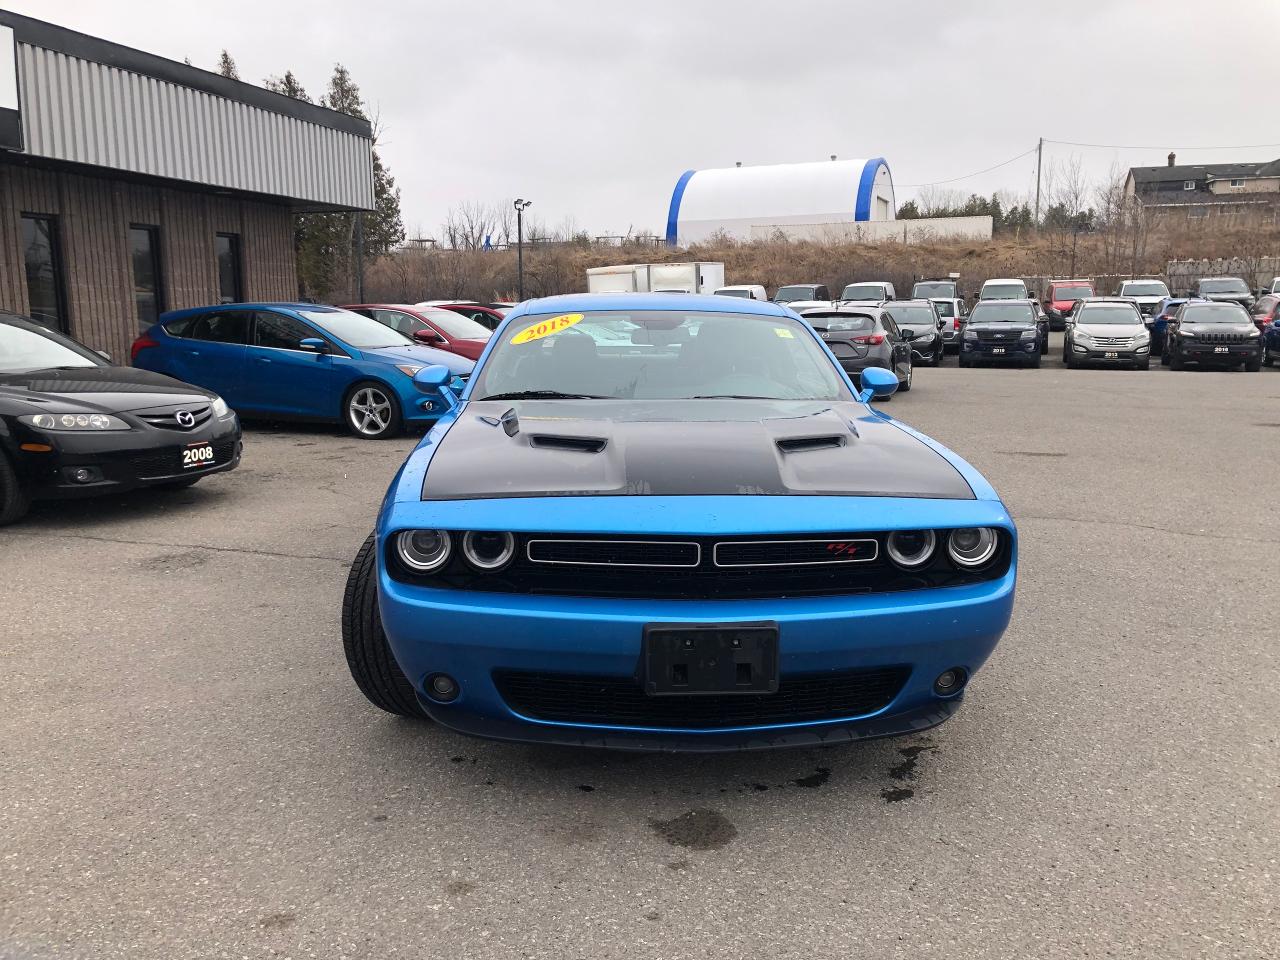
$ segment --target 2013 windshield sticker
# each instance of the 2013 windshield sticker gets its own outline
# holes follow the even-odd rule
[[[584,319],[584,315],[579,313],[556,316],[540,322],[522,331],[513,337],[510,342],[516,345],[531,342],[560,332],[578,323]]]

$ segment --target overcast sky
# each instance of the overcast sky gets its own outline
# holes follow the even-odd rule
[[[910,185],[963,177],[1034,147],[1037,138],[1150,147],[1141,151],[1046,145],[1046,162],[1080,156],[1090,177],[1101,179],[1112,165],[1156,165],[1175,147],[1181,163],[1264,160],[1280,157],[1277,108],[1280,89],[1279,0],[1125,0],[866,3],[861,0],[473,0],[469,2],[395,0],[221,0],[217,3],[178,0],[0,0],[4,7],[154,53],[212,69],[225,46],[250,83],[291,68],[314,97],[321,93],[335,61],[346,64],[382,124],[382,155],[400,185],[407,232],[432,237],[451,206],[531,197],[540,220],[555,227],[567,219],[595,234],[664,229],[671,188],[684,169],[882,155],[892,168],[900,203],[920,191]],[[936,188],[988,193],[999,188],[1026,195],[1035,188],[1034,155],[995,171]],[[1254,149],[1187,149],[1257,144]]]

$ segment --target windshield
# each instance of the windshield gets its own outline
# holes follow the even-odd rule
[[[300,309],[297,313],[337,339],[358,349],[373,349],[411,345],[411,341],[396,331],[368,317],[346,310],[329,310],[325,311]]]
[[[427,319],[452,339],[486,340],[493,334],[490,330],[474,320],[449,310],[423,308],[415,311],[422,317]]]
[[[666,311],[599,311],[523,317],[509,324],[472,382],[471,399],[523,398],[686,399],[741,397],[776,399],[851,399],[846,385],[806,325],[794,319],[729,313]]]
[[[881,300],[885,298],[884,287],[881,283],[862,283],[846,285],[842,294],[842,300]]]
[[[742,288],[723,288],[715,291],[715,295],[724,296],[728,296],[751,299],[752,295],[750,291]]]
[[[936,325],[935,314],[931,308],[919,306],[886,306],[886,311],[900,327],[932,327]]]
[[[815,288],[811,286],[785,286],[778,289],[773,300],[783,303],[801,300],[811,299],[815,293]]]
[[[1012,283],[994,284],[988,283],[983,286],[981,293],[981,299],[1027,299],[1027,293],[1024,283]]]
[[[1086,285],[1055,287],[1053,291],[1051,299],[1055,301],[1072,300],[1077,300],[1093,296],[1094,293],[1091,287]]]
[[[1199,304],[1186,306],[1180,315],[1181,322],[1196,324],[1209,324],[1213,323],[1236,324],[1252,323],[1251,316],[1238,304]]]
[[[1204,294],[1236,294],[1247,295],[1249,291],[1247,285],[1241,280],[1232,278],[1224,279],[1202,280],[1199,284],[1199,293]]]
[[[975,305],[969,317],[969,323],[1010,322],[1020,322],[1025,323],[1034,321],[1036,317],[1030,305],[1025,303],[1011,304],[1001,304],[982,301]]]
[[[64,340],[56,333],[42,329],[36,325],[0,323],[0,373],[17,373],[58,367],[87,368],[107,365],[102,360],[91,357],[88,353]]]
[[[1077,322],[1081,324],[1112,324],[1135,325],[1144,323],[1136,309],[1128,305],[1114,304],[1087,304],[1082,307],[1077,315]]]
[[[933,301],[939,316],[943,318],[950,318],[955,316],[954,303],[950,300],[945,299]]]
[[[914,285],[912,294],[913,298],[953,298],[956,293],[956,284],[952,281],[940,281],[938,282],[919,282]]]
[[[1170,293],[1166,285],[1160,281],[1139,281],[1122,283],[1121,293],[1123,296],[1142,297],[1160,297],[1165,298],[1169,297]]]

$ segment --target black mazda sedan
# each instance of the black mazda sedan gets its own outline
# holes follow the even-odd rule
[[[145,486],[187,487],[211,473],[232,469],[240,462],[241,430],[236,417],[217,394],[155,373],[112,365],[107,359],[75,341],[28,318],[0,312],[0,526],[22,517],[32,499],[81,497],[123,491]]]

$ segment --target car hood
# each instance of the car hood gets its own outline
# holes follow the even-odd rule
[[[1203,335],[1219,333],[1236,334],[1249,334],[1258,330],[1256,325],[1251,319],[1237,323],[1202,323],[1184,322],[1180,324],[1178,328],[1181,332],[1196,335]]]
[[[1198,299],[1206,300],[1212,302],[1234,302],[1249,306],[1253,304],[1254,298],[1251,294],[1245,293],[1232,294],[1226,293],[1210,293],[1197,295]]]
[[[1060,311],[1070,311],[1078,301],[1075,297],[1071,299],[1054,299],[1050,301],[1051,308]]]
[[[423,485],[422,499],[437,500],[556,496],[831,495],[974,499],[974,493],[957,469],[934,449],[855,401],[690,400],[539,401],[468,401],[434,453]],[[832,517],[833,529],[839,529],[839,517]]]
[[[46,369],[20,373],[0,374],[0,401],[23,407],[23,412],[94,412],[117,413],[185,403],[200,404],[208,403],[216,393],[149,371],[130,367],[104,366],[66,369]]]
[[[488,339],[456,339],[450,342],[455,353],[472,361],[478,360],[488,343]]]
[[[994,334],[1004,332],[1019,334],[1025,330],[1036,329],[1037,321],[1026,320],[995,322],[967,322],[965,329],[987,334]]]
[[[1109,323],[1097,323],[1091,324],[1080,322],[1076,324],[1076,331],[1090,336],[1101,337],[1134,337],[1148,330],[1144,323],[1121,324]]]
[[[936,334],[938,329],[936,325],[930,322],[920,323],[904,323],[898,322],[899,330],[910,331],[918,337],[922,335],[929,335]]]
[[[361,354],[367,359],[396,364],[444,365],[455,373],[468,373],[474,368],[474,361],[459,355],[435,348],[414,344],[410,345],[373,349],[361,349]]]

